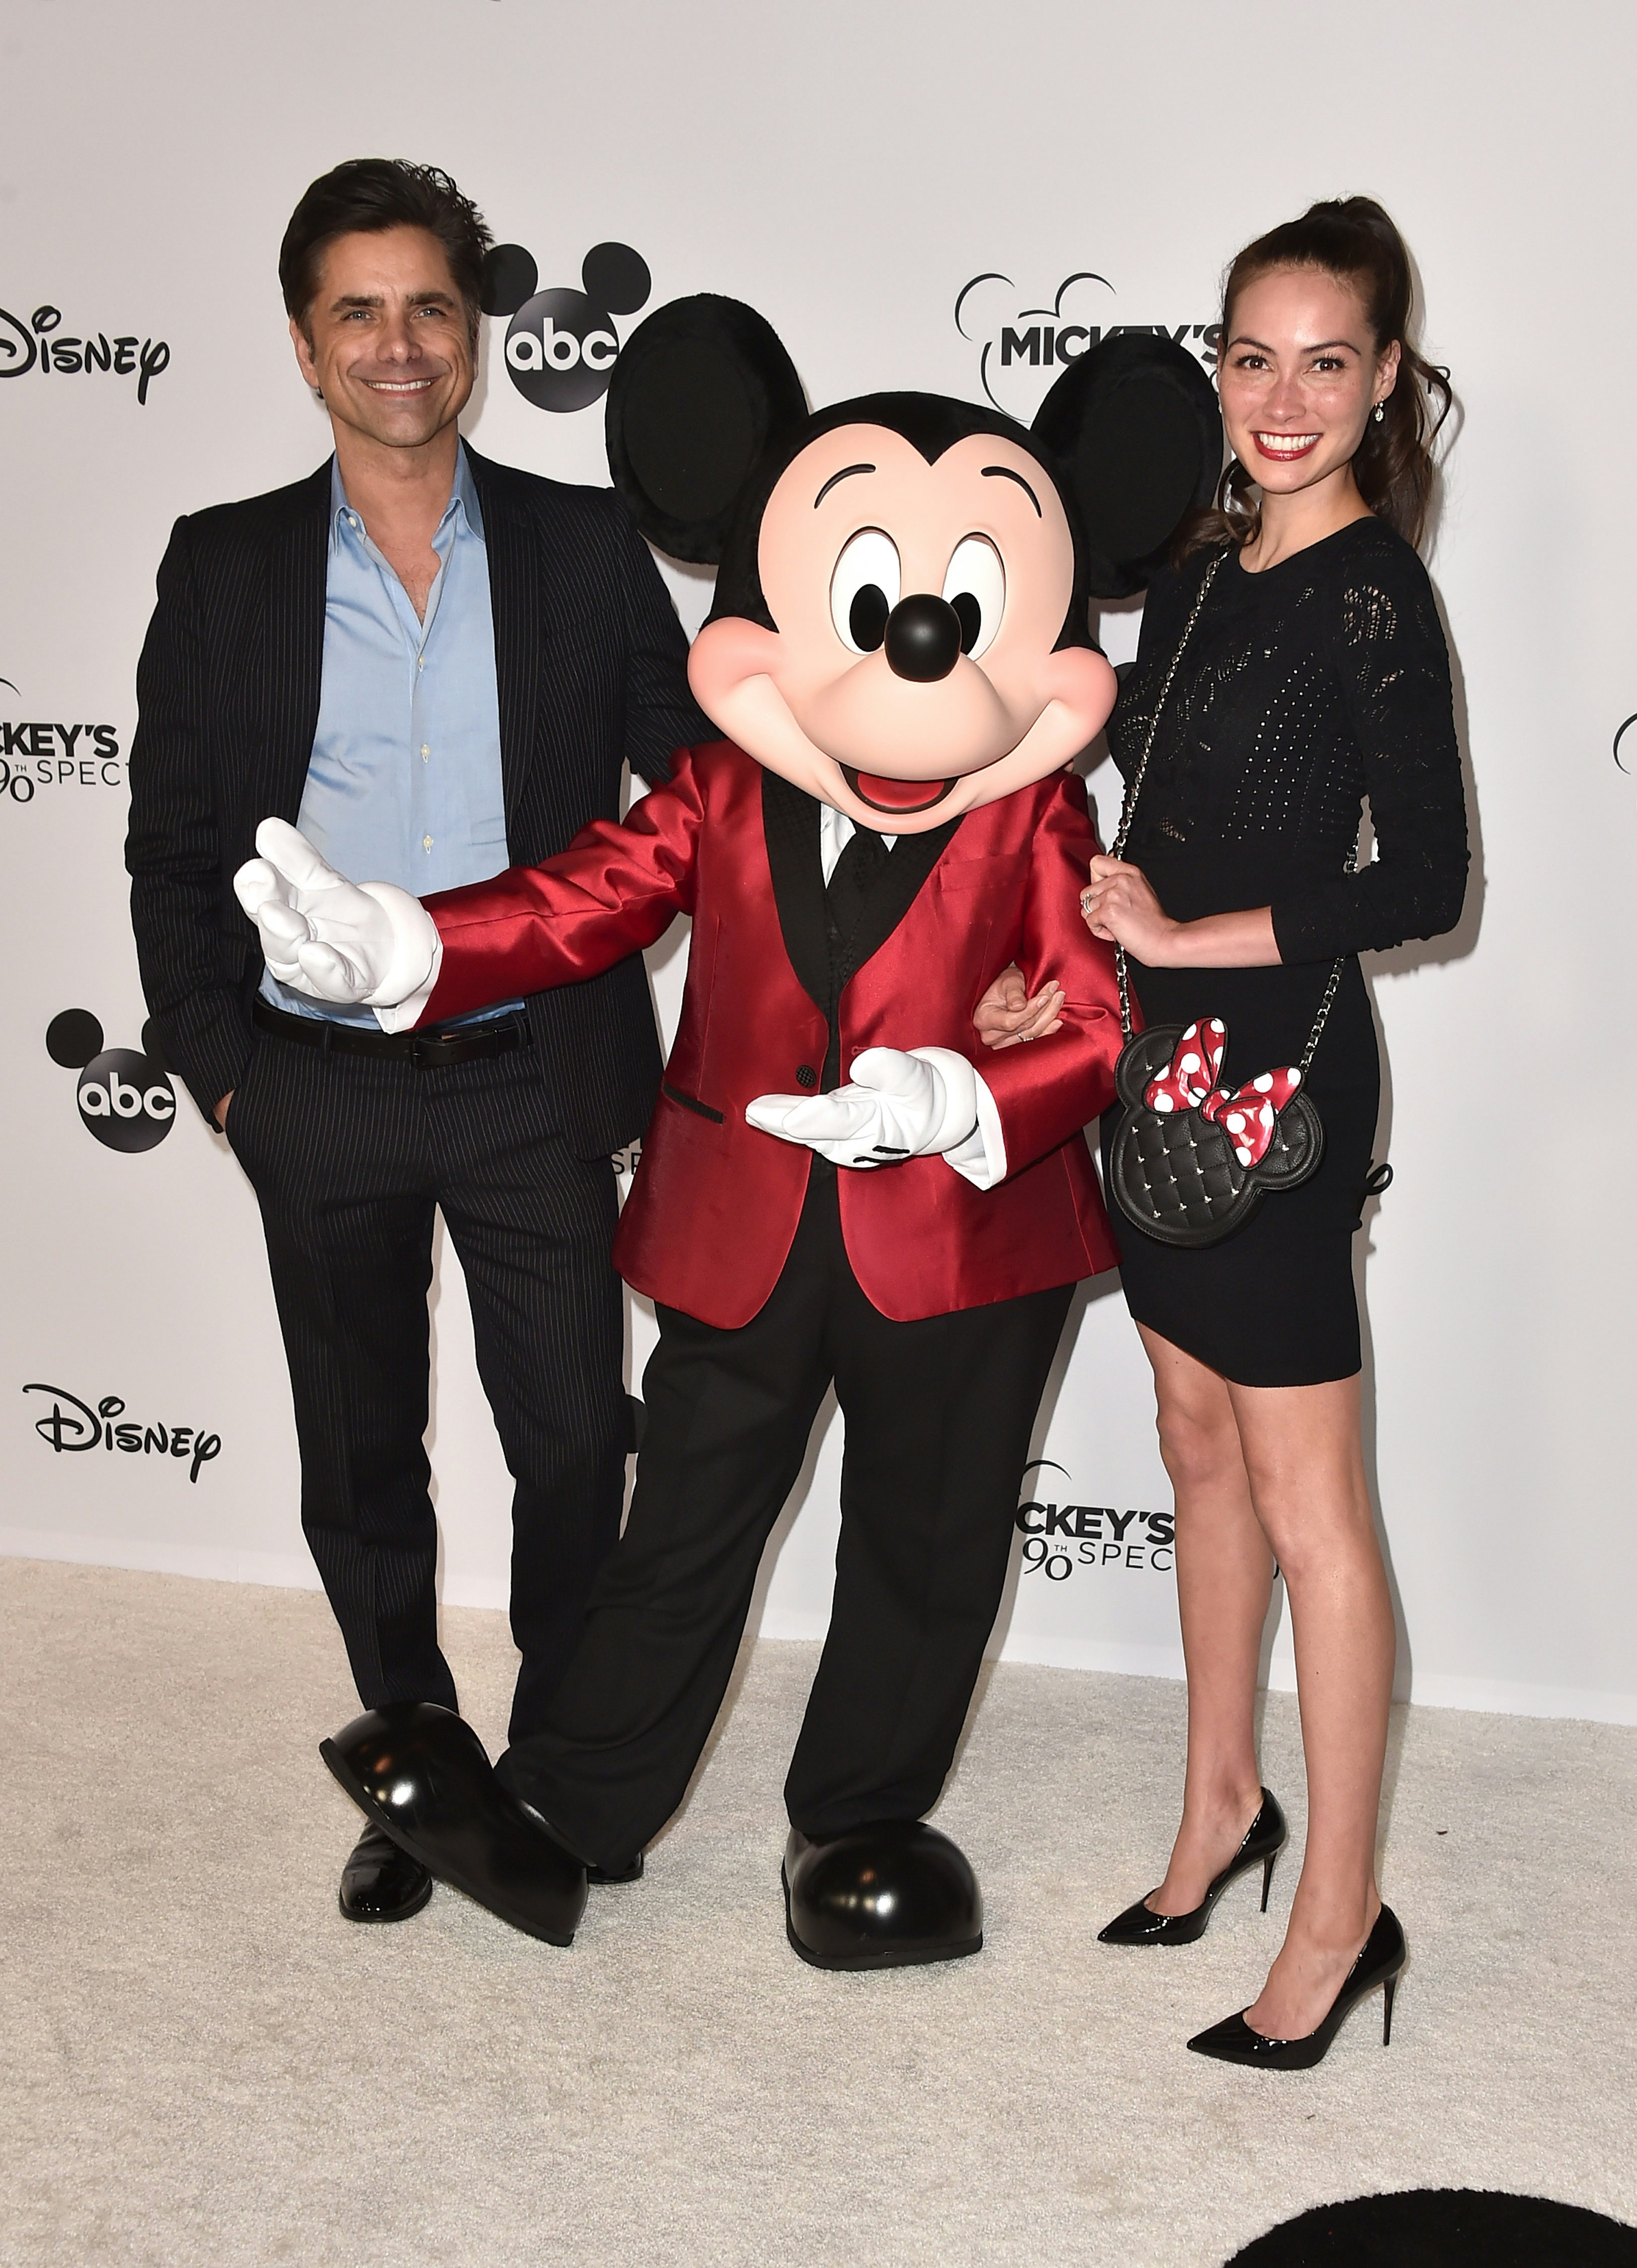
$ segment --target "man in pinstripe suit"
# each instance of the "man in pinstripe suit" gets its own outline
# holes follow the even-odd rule
[[[617,816],[623,767],[663,780],[672,748],[711,736],[686,692],[685,639],[650,556],[610,492],[570,489],[489,463],[460,441],[456,421],[473,388],[486,226],[444,174],[392,160],[358,160],[313,182],[293,215],[279,264],[298,365],[330,412],[335,456],[290,489],[179,519],[158,576],[158,600],[140,662],[128,860],[142,977],[171,1063],[233,1147],[259,1197],[291,1379],[302,1463],[302,1520],[366,1707],[401,1699],[458,1705],[436,1631],[436,1527],[427,1485],[428,1315],[434,1213],[440,1207],[469,1285],[479,1367],[515,1481],[512,1626],[522,1656],[510,1736],[534,1730],[574,1644],[593,1574],[618,1533],[628,1436],[620,1287],[608,1256],[617,1204],[609,1152],[643,1130],[659,1076],[657,1041],[641,962],[414,1035],[386,1036],[369,1012],[327,1006],[276,984],[231,887],[265,813],[296,820],[338,865],[424,893],[550,856],[591,818]],[[356,1920],[400,1920],[426,1903],[430,1878],[371,1828],[342,1871],[341,1909]]]

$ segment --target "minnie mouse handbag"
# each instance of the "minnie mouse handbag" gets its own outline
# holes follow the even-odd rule
[[[1154,1027],[1127,1040],[1116,1069],[1117,1094],[1125,1108],[1111,1144],[1109,1183],[1119,1212],[1134,1226],[1159,1242],[1178,1247],[1207,1247],[1221,1241],[1249,1222],[1268,1192],[1296,1187],[1317,1171],[1325,1149],[1322,1123],[1310,1098],[1301,1091],[1302,1066],[1266,1072],[1232,1094],[1215,1084],[1228,1036],[1220,1019],[1186,1026]]]
[[[1229,1035],[1222,1020],[1208,1017],[1186,1027],[1158,1026],[1134,1035],[1125,952],[1115,946],[1124,1044],[1116,1069],[1116,1093],[1124,1108],[1110,1145],[1109,1189],[1122,1217],[1151,1239],[1173,1247],[1204,1248],[1227,1238],[1248,1223],[1268,1193],[1296,1187],[1318,1170],[1325,1150],[1322,1121],[1303,1086],[1340,981],[1346,957],[1336,961],[1299,1064],[1265,1072],[1231,1093],[1216,1083]],[[1142,755],[1129,784],[1112,855],[1123,857],[1164,703],[1224,552],[1211,563],[1156,704]]]

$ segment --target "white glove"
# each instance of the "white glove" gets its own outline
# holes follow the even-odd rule
[[[336,1003],[391,1008],[417,995],[423,1006],[441,961],[441,941],[435,924],[416,898],[388,883],[353,884],[332,868],[306,838],[287,822],[268,818],[256,830],[257,857],[235,874],[234,889],[244,911],[256,922],[268,969],[277,981],[310,996]]]
[[[909,1157],[943,1153],[959,1148],[971,1137],[978,1122],[977,1077],[966,1058],[947,1049],[929,1048],[907,1052],[879,1046],[863,1051],[852,1064],[852,1083],[823,1095],[768,1094],[746,1105],[746,1120],[760,1130],[813,1150],[838,1165],[870,1168],[898,1163]]]

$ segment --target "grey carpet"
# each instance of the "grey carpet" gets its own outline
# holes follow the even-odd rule
[[[988,1903],[988,1943],[974,1961],[867,1977],[815,1973],[787,1949],[777,1890],[782,1776],[816,1652],[793,1644],[758,1646],[694,1796],[636,1885],[598,1891],[571,1952],[537,1946],[449,1891],[399,1929],[349,1927],[334,1911],[334,1878],[358,1822],[314,1752],[356,1706],[324,1602],[312,1594],[36,1563],[0,1562],[6,1667],[0,1991],[0,2259],[9,2264],[498,2268],[786,2263],[1083,2263],[1122,2268],[1208,2268],[1307,2205],[1380,2189],[1470,2187],[1531,2191],[1637,2220],[1633,2028],[1637,1996],[1637,1731],[1418,1710],[1396,1718],[1383,1881],[1413,1948],[1385,2054],[1376,2000],[1358,2011],[1318,2071],[1292,2077],[1241,2073],[1186,2055],[1185,2036],[1253,1994],[1296,1878],[1287,1853],[1264,1921],[1250,1880],[1231,1889],[1200,1945],[1166,1955],[1099,1948],[1095,1928],[1158,1877],[1178,1784],[1183,1695],[1171,1683],[1003,1666],[988,1680],[939,1818],[977,1861]],[[466,1609],[445,1617],[467,1712],[493,1749],[500,1742],[513,1659],[502,1617]],[[1302,1783],[1294,1705],[1268,1702],[1264,1768],[1302,1835]]]

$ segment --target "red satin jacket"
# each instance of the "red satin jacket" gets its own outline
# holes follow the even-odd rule
[[[613,1253],[620,1274],[638,1291],[716,1327],[741,1327],[765,1304],[789,1254],[814,1154],[750,1126],[744,1108],[760,1094],[817,1091],[828,1043],[826,961],[816,806],[727,741],[679,753],[671,782],[641,799],[623,822],[593,821],[562,854],[427,900],[444,946],[439,980],[421,1020],[430,1024],[496,1001],[587,978],[660,937],[679,912],[694,917],[680,1025]],[[840,1214],[849,1261],[866,1297],[892,1320],[923,1318],[1075,1281],[1118,1263],[1083,1130],[1110,1104],[1121,1037],[1112,949],[1090,937],[1077,900],[1096,843],[1082,782],[1061,773],[967,814],[936,839],[903,836],[888,865],[907,907],[887,906],[878,925],[892,924],[839,994],[841,1074],[869,1046],[951,1048],[978,1064],[998,1108],[1007,1145],[1008,1180],[980,1192],[936,1155],[872,1171],[839,1169]],[[987,984],[1014,959],[1031,984],[1053,975],[1066,989],[1061,1029],[1049,1038],[993,1053],[977,1039],[971,1016]],[[810,857],[789,840],[805,810],[813,823]]]

